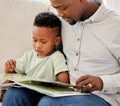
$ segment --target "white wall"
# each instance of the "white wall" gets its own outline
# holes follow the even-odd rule
[[[120,11],[120,0],[105,0],[106,5],[110,8],[117,11]]]

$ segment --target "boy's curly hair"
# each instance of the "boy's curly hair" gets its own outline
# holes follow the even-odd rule
[[[60,29],[58,29],[59,31],[59,35],[61,35],[61,22],[59,18],[53,13],[51,12],[42,12],[37,15],[36,16],[33,24],[34,26],[43,27],[41,26],[46,27],[54,28],[57,27]]]

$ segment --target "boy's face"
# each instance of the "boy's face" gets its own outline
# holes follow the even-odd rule
[[[33,26],[33,48],[36,52],[39,58],[40,57],[44,57],[49,55],[53,53],[54,51],[54,49],[57,44],[59,44],[60,40],[60,36],[57,37],[58,33],[58,29],[56,28],[45,27],[41,27]]]

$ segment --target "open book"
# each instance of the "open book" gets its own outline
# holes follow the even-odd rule
[[[11,83],[0,84],[0,88],[4,88],[6,87],[8,88],[12,86],[13,87],[24,87],[29,89],[34,90],[38,92],[49,96],[56,97],[66,96],[79,95],[87,95],[84,93],[79,92],[81,91],[75,91],[74,89],[74,85],[68,84],[63,83],[55,81],[49,81],[37,79],[34,79],[24,75],[16,74],[5,74],[2,76],[2,74],[0,74],[0,78],[1,76],[3,77],[4,76],[5,78],[3,79],[10,80],[14,81],[15,82]]]

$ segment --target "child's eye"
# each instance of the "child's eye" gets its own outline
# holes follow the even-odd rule
[[[48,42],[44,40],[43,40],[40,41],[44,44]]]
[[[37,42],[37,40],[33,39],[33,42]]]

